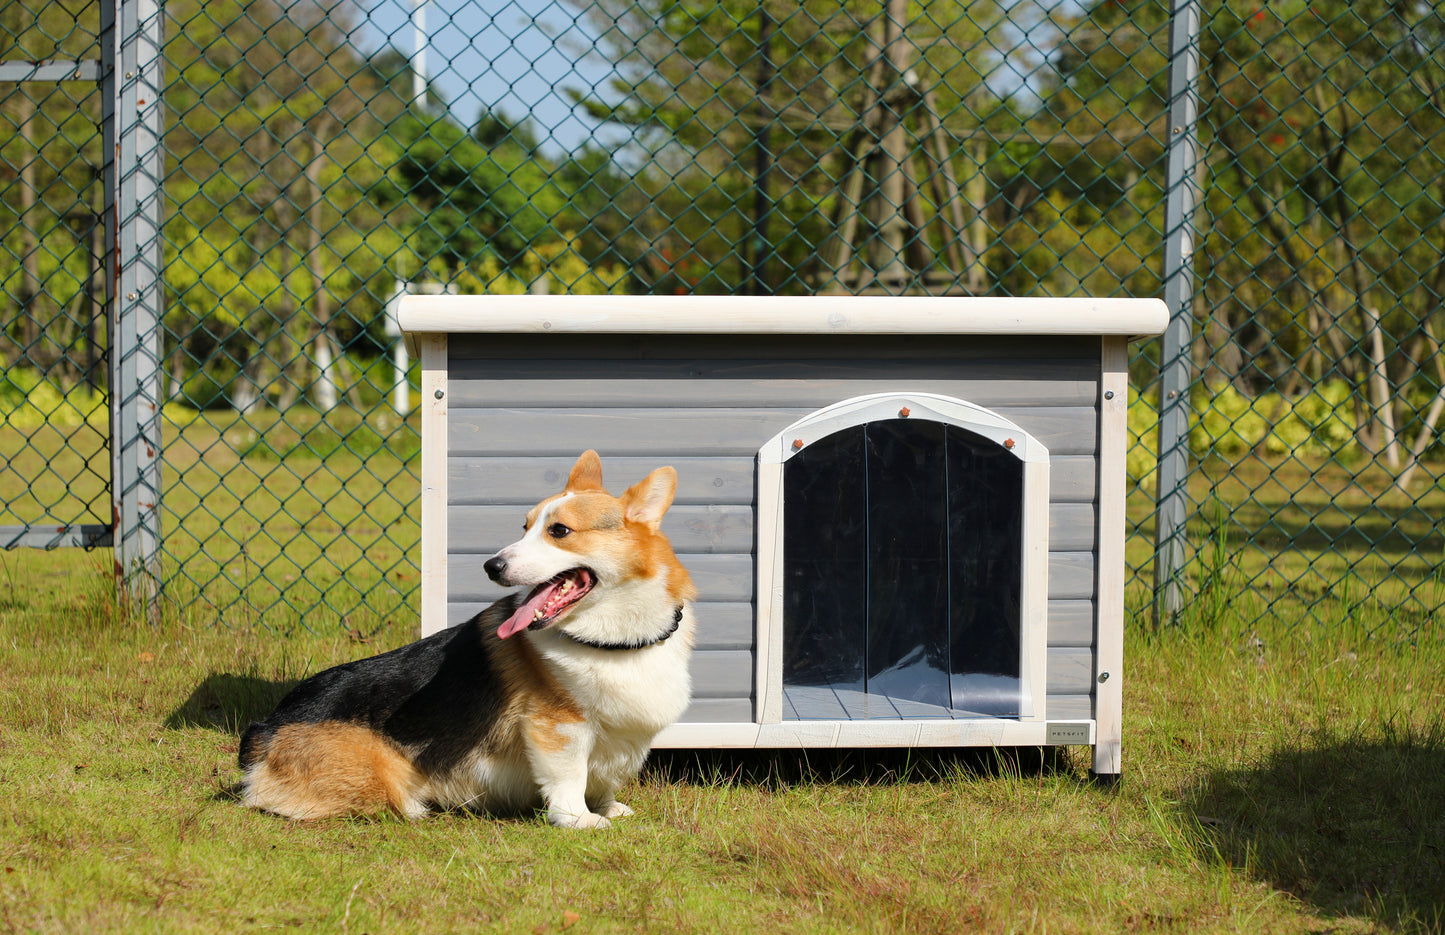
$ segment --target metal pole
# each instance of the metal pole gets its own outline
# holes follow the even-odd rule
[[[114,560],[118,584],[123,594],[142,598],[152,619],[158,615],[160,590],[161,518],[161,363],[163,319],[162,232],[164,155],[162,150],[164,69],[161,0],[114,0],[101,6],[103,145],[108,300],[113,344],[110,351],[110,399]]]
[[[387,305],[388,319],[388,332],[394,329],[392,406],[399,415],[406,416],[410,410],[410,389],[408,375],[410,364],[408,350],[395,319],[400,295],[410,294],[412,290],[410,280],[398,282],[397,293]],[[425,8],[427,0],[414,0],[411,21],[413,32],[414,48],[411,65],[412,79],[412,104],[418,117],[426,100],[425,55],[427,44],[427,36],[425,22]]]
[[[414,0],[411,22],[413,29],[414,50],[412,60],[413,106],[420,110],[425,102],[426,89],[425,68],[425,56],[427,44],[427,37],[425,21],[425,8],[427,0]]]
[[[1164,300],[1170,311],[1170,321],[1161,339],[1161,378],[1158,447],[1154,618],[1156,626],[1172,623],[1182,607],[1181,578],[1186,558],[1189,392],[1192,381],[1193,277],[1192,263],[1195,235],[1193,220],[1197,194],[1198,141],[1197,136],[1200,14],[1200,0],[1173,0],[1171,16],[1169,93],[1170,99],[1165,227]]]
[[[405,340],[400,337],[396,337],[393,348],[393,368],[394,372],[392,398],[393,409],[401,416],[408,416],[410,409],[410,387],[408,377],[410,362]]]

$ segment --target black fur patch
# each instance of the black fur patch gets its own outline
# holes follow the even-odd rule
[[[506,704],[505,691],[486,646],[497,642],[496,629],[516,608],[514,594],[497,602],[466,623],[378,656],[336,666],[305,679],[288,693],[268,719],[251,724],[242,735],[237,758],[243,770],[257,761],[275,730],[287,724],[338,721],[368,726],[404,747],[415,750],[414,763],[425,774],[445,772],[474,751],[488,746],[488,734]]]

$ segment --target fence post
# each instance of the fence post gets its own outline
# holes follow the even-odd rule
[[[122,595],[142,598],[152,619],[158,614],[160,589],[162,416],[161,369],[163,314],[162,267],[162,229],[164,156],[162,151],[164,67],[162,52],[162,10],[160,0],[105,0],[101,5],[103,173],[110,324],[110,420],[115,571]]]
[[[1165,220],[1164,299],[1170,311],[1170,321],[1161,339],[1157,487],[1154,621],[1156,626],[1172,623],[1182,606],[1181,577],[1186,557],[1189,391],[1192,380],[1193,284],[1192,258],[1195,236],[1193,220],[1198,182],[1198,141],[1200,0],[1173,0],[1171,12],[1169,90],[1170,100],[1167,153],[1167,190]]]

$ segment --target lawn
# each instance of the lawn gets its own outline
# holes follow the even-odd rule
[[[245,810],[231,797],[237,732],[305,673],[401,644],[413,635],[410,621],[398,619],[371,635],[219,626],[200,609],[172,607],[158,628],[114,604],[105,561],[81,553],[0,552],[0,862],[0,927],[16,931],[203,931],[293,928],[305,931],[596,931],[673,930],[1118,932],[1129,930],[1331,932],[1440,931],[1445,919],[1445,650],[1439,639],[1402,641],[1342,615],[1329,624],[1268,629],[1224,615],[1211,624],[1157,636],[1135,624],[1126,650],[1125,779],[1114,789],[1088,782],[1085,751],[941,754],[661,756],[624,797],[638,813],[606,833],[562,834],[535,818],[507,821],[450,813],[412,824],[393,819],[293,823]]]
[[[1124,781],[1110,789],[1089,782],[1087,750],[864,753],[659,755],[623,797],[638,813],[604,833],[563,834],[535,817],[505,820],[449,813],[411,824],[394,818],[294,823],[241,809],[232,796],[238,730],[307,673],[403,644],[416,634],[412,592],[414,464],[403,450],[312,457],[294,447],[308,428],[285,427],[221,445],[215,428],[172,426],[167,448],[172,552],[209,565],[210,590],[177,580],[157,625],[112,598],[109,553],[0,551],[0,930],[210,932],[283,928],[335,932],[559,931],[1314,932],[1445,931],[1445,643],[1424,598],[1393,603],[1345,585],[1293,597],[1292,569],[1333,562],[1348,569],[1397,547],[1349,529],[1350,491],[1326,491],[1289,521],[1326,539],[1271,541],[1278,531],[1227,475],[1214,480],[1234,511],[1195,521],[1202,556],[1192,574],[1209,587],[1178,628],[1152,633],[1142,591],[1133,591],[1126,644]],[[1420,508],[1401,503],[1393,528],[1435,548],[1436,492]],[[1424,595],[1439,576],[1428,561],[1395,562],[1407,593]],[[282,543],[261,530],[289,516],[297,537]],[[1210,568],[1213,545],[1245,558],[1226,569]]]

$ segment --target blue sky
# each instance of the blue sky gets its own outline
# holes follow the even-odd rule
[[[597,38],[590,25],[561,0],[428,0],[424,8],[428,41],[424,69],[435,90],[446,99],[456,121],[470,128],[484,110],[499,110],[513,119],[529,116],[544,147],[551,152],[572,150],[591,138],[607,144],[624,142],[630,135],[623,127],[599,126],[578,113],[563,93],[568,88],[588,93],[596,89],[605,100],[614,97],[605,84],[614,74],[612,63],[595,53],[587,54]],[[1013,35],[1015,64],[1000,61],[991,80],[1001,92],[1010,93],[1031,84],[1030,75],[1013,70],[1043,52],[1032,43],[1047,40],[1046,10],[1059,13],[1077,10],[1080,0],[1004,0],[1021,24]],[[368,54],[389,44],[410,55],[414,45],[410,20],[414,0],[352,0],[349,10],[357,21],[353,39]]]
[[[624,140],[628,134],[619,127],[600,127],[580,116],[560,90],[568,87],[585,91],[602,86],[612,74],[612,65],[596,56],[579,55],[576,46],[588,46],[596,39],[568,6],[549,0],[428,0],[425,9],[426,30],[429,39],[424,66],[433,88],[445,97],[456,120],[470,127],[484,110],[501,110],[514,120],[529,115],[540,139],[549,150],[570,150],[594,136],[605,142]],[[367,53],[391,44],[409,56],[413,50],[412,0],[359,0],[353,10],[357,18],[353,40]]]

